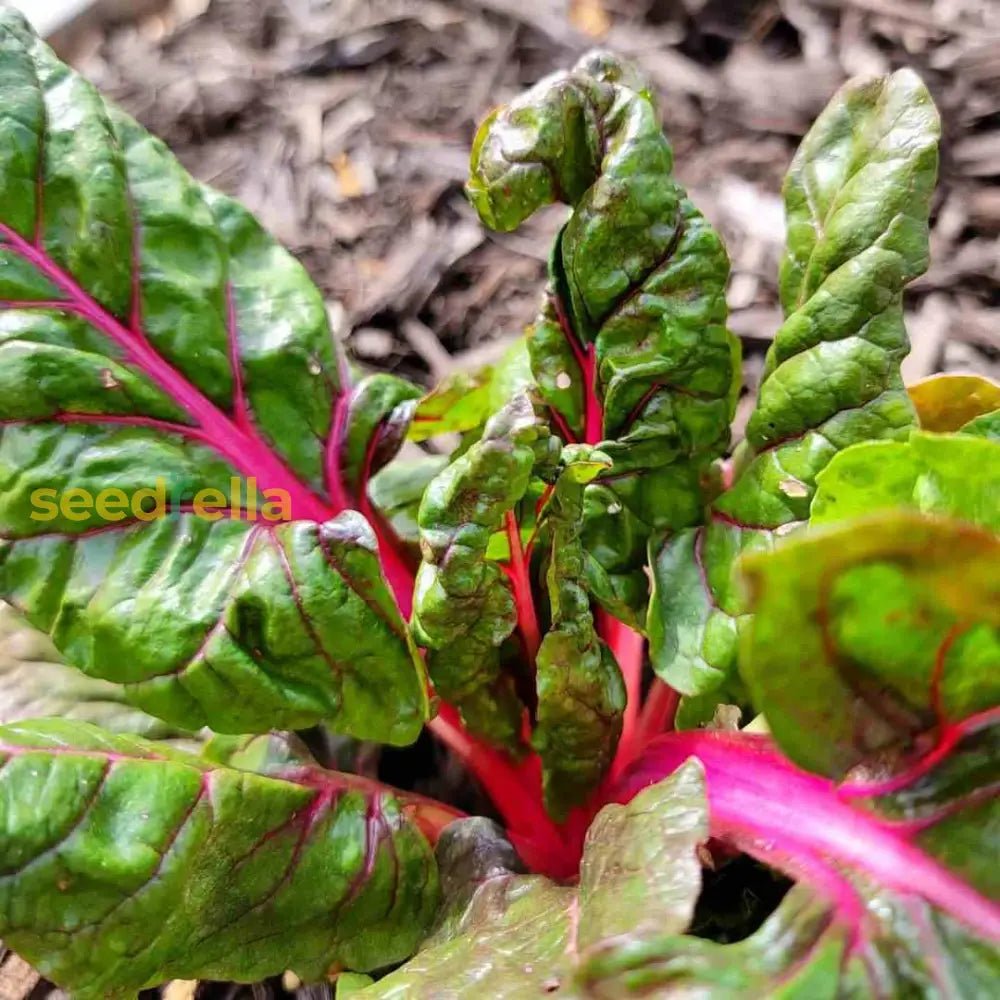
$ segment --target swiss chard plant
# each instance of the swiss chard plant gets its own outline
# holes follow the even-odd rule
[[[785,320],[775,334],[746,438],[731,454],[730,425],[741,381],[739,341],[726,329],[727,252],[677,181],[653,96],[637,72],[600,52],[547,79],[485,120],[474,142],[468,194],[485,225],[509,231],[546,203],[567,204],[537,322],[494,370],[465,375],[429,393],[385,374],[353,381],[332,337],[322,298],[303,270],[240,205],[192,180],[163,146],[53,56],[16,13],[0,8],[0,598],[0,936],[78,1000],[121,1000],[171,978],[252,981],[290,969],[306,980],[337,979],[338,996],[389,997],[985,997],[1000,978],[1000,387],[974,376],[942,376],[904,387],[903,289],[925,268],[940,123],[927,90],[911,71],[845,85],[803,140],[785,183],[788,235],[780,281]],[[306,747],[319,726],[341,738],[408,746],[426,725],[487,792],[502,826],[408,791],[321,766]],[[457,451],[398,461],[400,444],[458,433]]]

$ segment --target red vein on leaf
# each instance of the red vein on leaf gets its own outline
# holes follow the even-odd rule
[[[397,604],[404,619],[409,620],[412,610],[414,583],[414,569],[398,536],[386,519],[373,507],[368,492],[375,455],[380,443],[380,436],[384,428],[383,424],[370,438],[367,444],[364,465],[358,490],[357,507],[376,533],[380,562],[384,575],[394,594]]]
[[[232,404],[236,425],[245,431],[253,431],[253,426],[243,380],[242,366],[240,360],[238,338],[238,328],[234,297],[231,283],[227,282],[225,291],[226,307],[226,323],[229,358],[233,376],[233,397]]]
[[[550,405],[548,408],[550,417],[556,425],[556,427],[566,443],[577,443],[578,439],[569,426],[562,413],[556,408]]]
[[[341,677],[344,672],[343,665],[332,658],[318,633],[312,620],[305,608],[302,599],[286,550],[274,531],[270,530],[268,534],[268,538],[278,556],[292,600],[305,631],[313,645],[330,668],[332,674],[337,677]]]
[[[336,513],[299,480],[256,433],[234,422],[150,346],[146,340],[137,336],[81,288],[77,282],[53,262],[44,251],[28,242],[7,224],[0,223],[0,233],[11,250],[34,267],[69,299],[73,310],[122,349],[130,360],[177,402],[211,438],[213,448],[239,470],[258,479],[262,489],[275,488],[285,489],[292,501],[295,516],[323,522]]]
[[[357,585],[345,568],[338,561],[329,547],[327,540],[317,526],[316,535],[319,548],[327,565],[341,577],[347,587],[363,601],[379,619],[383,622],[404,641],[406,640],[405,624],[402,628],[396,620],[386,617],[376,601],[367,592],[364,586]]]
[[[510,563],[502,566],[511,584],[518,620],[518,626],[527,654],[533,669],[541,641],[541,633],[532,593],[529,569],[522,543],[518,521],[513,511],[508,511],[505,515],[505,526],[510,552]]]
[[[750,530],[774,532],[785,525],[774,525],[746,522],[713,507],[710,512],[711,521],[722,523],[743,530]]]
[[[853,781],[840,784],[838,794],[845,799],[874,797],[892,794],[907,787],[930,772],[952,753],[962,740],[989,726],[1000,724],[1000,706],[970,716],[960,722],[948,724],[940,733],[938,741],[934,747],[892,778],[880,781]]]
[[[584,442],[592,444],[599,443],[603,438],[603,407],[597,394],[596,345],[591,343],[584,348],[572,327],[570,320],[560,296],[553,293],[551,299],[562,333],[573,354],[580,371],[584,386],[585,409],[584,420]]]
[[[915,893],[989,939],[1000,942],[1000,908],[908,840],[903,831],[841,800],[832,781],[803,771],[781,756],[769,738],[741,733],[693,731],[666,735],[653,742],[610,792],[611,801],[627,802],[643,788],[664,778],[693,755],[702,763],[706,773],[712,835],[732,842],[762,860],[789,870],[827,895],[855,928],[857,897],[834,880],[843,865],[868,874],[895,891],[907,894]]]
[[[713,397],[707,394],[700,394],[694,391],[664,380],[657,380],[653,382],[627,416],[620,430],[616,433],[616,437],[623,437],[636,421],[650,401],[661,389],[665,389],[669,392],[697,400],[712,401]]]
[[[562,333],[575,358],[582,374],[586,366],[585,355],[581,343],[573,329],[563,302],[561,296],[552,291],[550,298]]]
[[[125,895],[109,910],[101,915],[99,919],[91,923],[80,925],[65,933],[76,936],[83,930],[102,927],[117,912],[123,907],[137,900],[144,889],[148,889],[160,877],[173,849],[196,809],[210,790],[209,780],[210,771],[202,774],[198,790],[194,798],[176,824],[162,848],[153,848],[159,857],[156,867],[139,889]]]
[[[944,732],[950,725],[944,708],[942,690],[947,658],[955,642],[970,627],[968,623],[957,622],[952,626],[937,650],[933,674],[931,681],[931,702],[937,717],[939,725]]]
[[[0,875],[0,881],[19,877],[40,860],[58,854],[85,823],[106,785],[116,762],[106,756],[102,759],[102,768],[96,779],[94,787],[87,794],[78,813],[66,830],[62,832],[57,840],[26,861],[23,865]],[[6,747],[0,747],[0,752],[8,752]]]
[[[0,300],[0,309],[9,310],[29,310],[33,309],[76,312],[74,304],[67,300]]]
[[[910,836],[917,834],[968,809],[974,809],[1000,796],[1000,781],[975,789],[950,802],[946,803],[929,813],[909,819],[887,820],[886,825],[903,834]]]

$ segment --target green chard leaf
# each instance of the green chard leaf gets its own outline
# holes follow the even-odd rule
[[[158,740],[176,740],[196,742],[194,734],[171,726],[138,710],[127,703],[119,686],[86,676],[64,664],[60,656],[46,636],[29,626],[7,605],[0,603],[0,725],[46,716],[57,717],[95,724],[115,733],[135,735]]]
[[[498,230],[511,230],[543,205],[560,200],[574,209],[552,252],[549,287],[540,315],[527,334],[532,370],[556,426],[566,441],[599,444],[613,465],[588,488],[584,544],[590,553],[591,591],[615,615],[626,605],[639,621],[646,603],[645,542],[651,530],[674,529],[700,521],[703,479],[712,462],[726,450],[739,382],[739,343],[726,328],[725,288],[730,266],[721,241],[672,176],[672,153],[647,86],[633,70],[600,52],[587,55],[570,71],[551,76],[485,120],[474,142],[468,192],[484,223]],[[617,518],[624,523],[617,529],[607,523]]]
[[[556,463],[559,442],[550,435],[528,395],[519,394],[487,423],[482,438],[438,475],[427,488],[418,515],[423,558],[415,587],[413,624],[415,637],[428,649],[427,664],[437,693],[459,708],[468,730],[510,750],[520,747],[523,705],[515,689],[514,678],[502,670],[502,647],[519,624],[514,589],[501,566],[486,556],[492,535],[504,530],[506,518],[527,493],[533,473]]]
[[[741,942],[726,945],[686,935],[620,946],[592,959],[580,974],[588,998],[595,1000],[627,1000],[631,997],[685,1000],[693,995],[706,1000],[827,1000],[846,998],[912,997],[924,1000],[973,1000],[990,995],[1000,971],[1000,955],[986,942],[969,933],[960,923],[926,905],[912,902],[906,895],[869,889],[865,898],[872,912],[868,929],[872,939],[852,952],[849,929],[837,920],[828,903],[805,887],[794,887],[757,932]]]
[[[0,728],[0,932],[9,945],[80,1000],[122,1000],[169,978],[208,978],[253,981],[291,968],[308,981],[339,969],[373,970],[407,958],[427,931],[439,904],[439,884],[432,849],[420,830],[420,810],[363,779],[300,765],[274,766],[267,778],[132,738],[110,736],[86,724],[49,720]]]
[[[534,386],[525,339],[521,337],[514,341],[495,365],[489,365],[474,371],[458,371],[446,377],[430,392],[421,399],[407,434],[412,441],[423,441],[443,433],[468,433],[480,429],[491,415],[501,408],[516,394]]]
[[[450,463],[446,455],[427,455],[416,459],[396,459],[373,476],[368,486],[368,496],[373,506],[389,525],[399,540],[417,550],[419,539],[418,511],[424,492],[431,482]]]
[[[4,6],[0,16],[0,364],[0,595],[49,636],[71,665],[119,686],[131,703],[176,725],[236,732],[308,726],[322,720],[353,736],[408,744],[429,713],[424,679],[393,593],[381,575],[379,547],[404,614],[409,614],[410,574],[393,571],[393,535],[370,510],[365,482],[401,441],[419,392],[390,376],[377,376],[351,390],[343,383],[322,297],[302,269],[240,205],[194,182],[159,141],[112,107],[33,35],[21,16]]]
[[[821,471],[839,451],[857,442],[876,439],[905,441],[916,424],[914,409],[901,380],[900,363],[908,349],[902,309],[902,289],[928,266],[928,211],[936,175],[940,122],[929,93],[914,73],[902,70],[882,79],[849,82],[834,98],[802,142],[784,184],[788,239],[781,270],[781,298],[786,318],[769,349],[756,408],[747,426],[747,447],[735,483],[710,504],[706,524],[652,541],[650,555],[654,578],[648,625],[654,667],[662,678],[687,696],[718,694],[720,700],[739,700],[736,671],[738,636],[747,608],[732,568],[740,553],[770,550],[776,538],[805,522]]]
[[[610,943],[640,942],[683,930],[690,922],[701,884],[697,847],[708,836],[703,777],[699,765],[691,760],[670,777],[638,794],[628,805],[608,805],[597,815],[587,835],[578,887],[560,886],[541,876],[520,874],[496,828],[481,819],[458,822],[444,831],[438,846],[438,860],[446,896],[444,922],[409,963],[359,994],[359,1000],[392,1000],[416,997],[447,997],[451,1000],[480,1000],[485,986],[495,1000],[530,1000],[550,994],[580,999],[591,994],[576,989],[576,970]]]
[[[920,431],[913,433],[908,441],[872,441],[851,446],[838,454],[817,477],[817,490],[811,506],[810,524],[818,525],[894,508],[911,508],[926,514],[949,515],[994,531],[1000,531],[1000,442],[959,434],[933,434]]]
[[[756,934],[731,946],[678,936],[610,948],[582,970],[592,997],[688,997],[874,998],[888,996],[973,1000],[991,994],[1000,971],[1000,884],[995,863],[1000,807],[1000,689],[995,668],[1000,661],[1000,539],[963,524],[896,511],[786,539],[773,553],[744,558],[753,612],[741,665],[782,751],[825,778],[799,770],[762,737],[732,732],[674,733],[657,741],[612,795],[624,797],[694,755],[705,769],[713,836],[785,871],[800,881]]]
[[[685,998],[696,996],[712,1000],[849,998],[918,997],[930,1000],[972,1000],[991,995],[1000,969],[1000,888],[996,875],[997,738],[995,725],[982,717],[967,726],[953,745],[935,748],[896,769],[874,759],[866,778],[840,784],[796,768],[764,737],[736,732],[673,732],[654,743],[612,794],[625,800],[694,755],[705,769],[712,838],[787,873],[798,881],[755,934],[729,945],[670,933],[637,941],[613,942],[584,965],[578,976],[587,997],[621,1000],[630,997]],[[800,676],[809,676],[814,650],[805,647],[799,661]],[[828,737],[818,730],[813,739],[820,744]]]
[[[975,921],[994,946],[1000,941],[1000,908],[966,895],[970,886],[995,903],[1000,901],[1000,881],[994,861],[1000,817],[1000,612],[1000,537],[954,521],[897,511],[839,524],[785,542],[772,555],[745,560],[754,616],[746,641],[743,671],[781,749],[800,765],[836,779],[851,778],[836,790],[841,801],[858,804],[897,840],[900,853],[916,848],[947,866],[953,877],[931,901],[951,914],[948,920],[931,919],[944,948],[955,956],[936,996],[979,996],[972,988],[947,990],[947,975],[957,984],[986,974],[961,968],[964,951],[979,951],[995,977],[1000,966],[1000,950],[966,947],[961,929],[950,920]],[[906,871],[915,890],[929,892],[938,876],[915,855],[909,863],[900,854],[895,866]],[[895,915],[912,923],[912,909]]]
[[[918,736],[936,729],[941,737],[978,713],[994,711],[1000,698],[1000,537],[960,523],[901,511],[840,523],[786,541],[771,554],[743,560],[754,617],[746,636],[746,654],[740,667],[776,740],[795,762],[836,778],[877,751],[909,746]]]
[[[611,649],[596,634],[586,583],[586,558],[581,540],[584,486],[609,465],[605,455],[585,445],[570,445],[563,452],[565,467],[558,477],[545,520],[552,538],[547,577],[551,609],[551,626],[541,642],[536,659],[537,714],[532,743],[542,759],[546,810],[558,821],[564,820],[571,807],[583,804],[607,772],[618,744],[626,700],[625,682]]]

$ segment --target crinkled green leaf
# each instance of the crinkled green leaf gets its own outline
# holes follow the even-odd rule
[[[478,820],[468,821],[484,843],[477,851],[466,836],[458,852],[449,847],[452,837],[462,837],[463,822],[446,829],[437,848],[442,880],[449,889],[445,908],[450,917],[409,963],[359,995],[366,1000],[424,997],[477,1000],[487,995],[496,1000],[523,1000],[550,995],[583,998],[573,982],[577,967],[609,942],[642,941],[683,930],[691,920],[701,881],[697,847],[707,836],[703,775],[693,760],[667,779],[643,791],[626,806],[609,805],[598,814],[586,838],[579,887],[560,886],[540,876],[513,874],[503,866],[509,863],[494,834]]]
[[[908,441],[873,441],[852,446],[839,453],[817,477],[817,490],[811,506],[810,524],[824,524],[895,507],[913,508],[927,514],[948,515],[1000,532],[1000,443],[961,434],[935,434],[915,431]]]
[[[430,846],[399,800],[363,779],[302,767],[264,778],[136,739],[113,737],[85,724],[49,720],[0,728],[0,859],[0,932],[9,945],[80,1000],[121,1000],[170,978],[256,980],[290,968],[306,979],[318,979],[334,968],[372,970],[408,957],[429,926],[439,901],[437,871]]]
[[[613,653],[596,633],[586,583],[586,558],[580,536],[583,519],[584,487],[609,465],[605,455],[586,446],[568,446],[564,454],[566,465],[557,480],[546,520],[552,536],[547,578],[551,609],[551,627],[542,640],[536,659],[537,712],[532,741],[542,760],[544,797],[547,810],[558,821],[564,820],[571,807],[583,804],[606,774],[618,745],[626,699],[624,680]]]
[[[428,712],[422,674],[375,553],[376,535],[350,507],[364,507],[364,478],[399,442],[414,389],[382,375],[351,392],[343,387],[322,297],[301,267],[238,204],[194,182],[160,142],[113,108],[34,36],[18,14],[5,7],[0,12],[0,266],[0,594],[50,637],[71,665],[119,685],[131,702],[175,725],[240,731],[306,726],[323,719],[351,734],[397,743],[412,742]],[[409,601],[409,579],[394,579],[401,601]]]
[[[29,626],[5,604],[0,603],[0,725],[43,716],[50,716],[92,723],[115,733],[132,734],[152,739],[194,739],[194,734],[175,728],[134,708],[125,701],[119,686],[94,678],[90,678],[63,664],[60,655],[45,636]]]
[[[741,669],[776,739],[793,760],[813,770],[838,777],[876,751],[909,744],[921,734],[997,708],[1000,697],[1000,538],[960,523],[899,512],[839,524],[788,540],[769,556],[743,560],[754,612]]]
[[[949,373],[929,376],[908,387],[908,392],[916,410],[921,429],[941,433],[959,431],[968,423],[976,418],[1000,409],[1000,385],[979,375]]]
[[[400,459],[392,462],[373,476],[368,485],[368,496],[374,507],[387,522],[400,540],[415,547],[419,541],[418,510],[424,491],[430,483],[448,464],[448,457],[443,455],[428,455],[418,459]]]
[[[514,688],[513,678],[501,672],[501,646],[515,630],[518,620],[512,588],[499,565],[486,557],[491,536],[503,528],[505,517],[524,496],[536,465],[554,464],[559,445],[536,414],[530,398],[521,393],[487,423],[482,439],[440,473],[426,490],[418,515],[423,557],[415,588],[413,624],[417,638],[428,650],[427,664],[437,692],[460,709],[466,727],[498,744],[514,748],[519,745],[523,706]]]
[[[474,142],[468,193],[486,225],[510,231],[544,204],[560,200],[574,208],[552,251],[549,288],[539,318],[528,332],[532,371],[564,439],[599,443],[613,465],[592,487],[602,498],[588,508],[600,522],[611,512],[628,512],[629,521],[618,533],[596,524],[593,594],[614,613],[627,601],[636,615],[645,604],[644,543],[649,531],[696,524],[702,508],[701,480],[711,462],[726,449],[739,379],[739,344],[726,328],[725,288],[730,266],[722,243],[672,176],[673,157],[647,86],[635,71],[604,53],[589,53],[570,71],[550,76],[484,121]]]
[[[929,93],[916,75],[905,69],[887,77],[847,83],[816,121],[797,152],[784,185],[788,236],[781,272],[781,297],[786,318],[769,349],[756,408],[747,425],[747,447],[736,483],[711,504],[706,524],[651,543],[655,585],[649,615],[652,660],[657,673],[685,695],[705,695],[718,688],[724,701],[735,674],[740,620],[747,608],[733,577],[734,560],[742,553],[770,550],[775,538],[806,520],[819,473],[840,450],[866,439],[907,440],[916,418],[900,374],[900,363],[909,348],[901,311],[903,287],[927,267],[929,206],[936,175],[939,120]]]

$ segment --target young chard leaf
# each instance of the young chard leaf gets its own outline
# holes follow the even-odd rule
[[[979,375],[949,373],[930,376],[908,387],[908,392],[916,410],[920,427],[925,430],[942,433],[960,431],[971,421],[1000,409],[1000,385]]]
[[[599,562],[591,566],[593,595],[617,615],[623,602],[639,617],[645,604],[644,547],[649,531],[698,523],[702,506],[702,479],[709,465],[726,449],[739,379],[739,344],[726,328],[725,287],[730,267],[722,243],[671,175],[673,157],[647,86],[633,71],[605,53],[591,53],[568,72],[553,75],[485,120],[474,142],[468,194],[486,225],[510,231],[543,205],[559,200],[574,208],[552,251],[549,287],[540,317],[528,333],[532,369],[557,427],[567,442],[599,443],[613,466],[591,486],[585,544]],[[629,522],[619,531],[610,530],[605,522],[616,516]]]
[[[498,745],[514,749],[520,747],[523,705],[515,689],[513,678],[501,671],[501,646],[513,633],[519,622],[519,600],[531,601],[530,582],[524,569],[511,567],[513,579],[509,581],[503,567],[486,556],[491,537],[504,529],[505,520],[526,493],[534,471],[555,464],[559,445],[536,414],[530,397],[521,393],[487,423],[482,438],[433,480],[424,495],[418,515],[423,557],[415,587],[413,627],[418,640],[428,648],[428,668],[437,692],[460,709],[466,728]]]
[[[905,69],[885,78],[847,83],[817,120],[797,152],[784,186],[789,238],[781,269],[781,298],[786,318],[768,352],[756,409],[747,426],[747,446],[734,485],[711,504],[706,524],[657,541],[651,546],[654,586],[648,618],[652,660],[659,675],[685,695],[734,696],[739,622],[747,610],[732,569],[740,552],[771,549],[776,536],[795,528],[807,518],[818,475],[837,452],[856,442],[876,439],[905,440],[915,424],[914,410],[902,382],[899,366],[908,349],[902,309],[902,289],[927,267],[929,206],[936,175],[940,123],[930,95],[915,74]]]
[[[568,446],[564,451],[565,467],[557,479],[545,522],[552,534],[547,580],[551,609],[551,626],[541,642],[537,656],[536,686],[538,703],[532,743],[542,759],[544,796],[547,810],[558,822],[564,820],[570,808],[582,804],[606,773],[612,761],[621,733],[626,694],[622,673],[609,646],[596,634],[586,583],[586,558],[581,539],[584,487],[610,464],[605,455],[587,446]]]
[[[410,440],[422,441],[444,433],[468,433],[482,428],[488,418],[500,409],[516,394],[534,386],[526,342],[523,337],[514,341],[495,365],[489,365],[475,371],[458,371],[446,377],[420,401],[408,433]]]
[[[412,742],[428,713],[425,685],[392,593],[382,578],[373,529],[350,507],[366,511],[366,480],[401,439],[416,391],[384,375],[349,392],[341,377],[322,298],[303,270],[238,204],[194,182],[160,142],[113,108],[34,36],[17,12],[0,9],[0,283],[0,594],[53,639],[70,664],[119,685],[133,703],[179,726],[235,731],[307,726],[323,719],[351,735],[396,743]],[[392,579],[407,614],[409,574]]]
[[[397,459],[374,475],[369,483],[368,494],[373,507],[389,526],[400,543],[410,548],[419,556],[419,528],[417,520],[420,502],[426,489],[434,478],[450,463],[446,455],[426,455],[416,459]]]
[[[0,933],[13,948],[80,1000],[124,1000],[143,988],[174,978],[208,978],[253,981],[291,968],[308,981],[345,967],[366,971],[402,960],[414,950],[431,923],[440,899],[437,872],[430,845],[419,830],[419,814],[383,789],[356,777],[292,764],[266,778],[136,739],[109,736],[86,724],[49,720],[0,728]]]
[[[684,929],[691,920],[700,886],[700,865],[696,849],[708,833],[701,768],[692,760],[667,779],[640,793],[627,806],[609,805],[598,814],[587,836],[578,887],[561,886],[541,876],[516,874],[502,866],[509,863],[490,831],[477,820],[468,821],[484,840],[478,850],[463,842],[463,822],[446,830],[437,848],[442,881],[449,891],[443,924],[408,965],[358,994],[360,1000],[393,1000],[418,996],[476,1000],[483,996],[484,981],[495,1000],[510,1000],[555,994],[561,997],[581,997],[572,982],[579,964],[611,942],[639,942]]]

